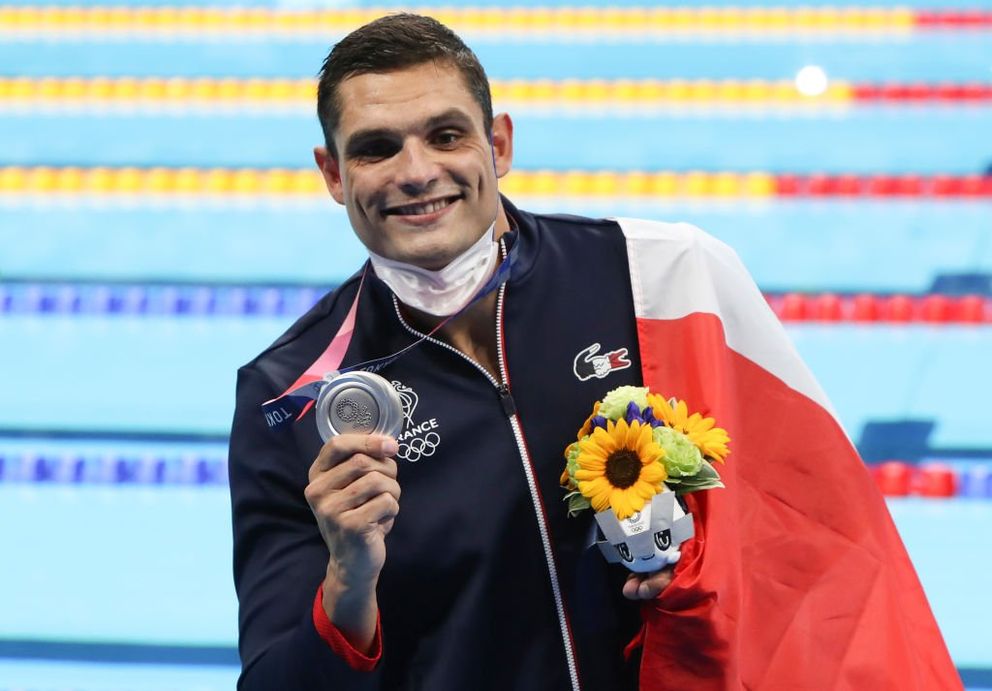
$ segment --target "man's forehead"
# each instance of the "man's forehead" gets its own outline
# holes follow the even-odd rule
[[[357,81],[372,81],[380,79],[389,79],[397,77],[404,81],[411,78],[418,79],[432,79],[445,81],[450,80],[460,79],[461,75],[460,71],[455,63],[449,60],[426,60],[426,61],[392,69],[372,70],[364,70],[349,75],[340,81],[342,85],[353,83]]]
[[[461,111],[472,120],[482,123],[482,110],[466,84],[463,76],[455,65],[444,62],[432,61],[400,69],[380,72],[368,72],[350,76],[340,83],[337,96],[341,115],[339,129],[351,129],[368,127],[370,118],[384,125],[399,125],[411,119],[423,120],[450,111]]]

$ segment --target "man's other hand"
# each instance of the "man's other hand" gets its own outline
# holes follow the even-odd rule
[[[651,574],[643,574],[631,573],[625,582],[622,591],[625,598],[632,600],[647,600],[656,598],[670,583],[673,577],[674,566],[670,566]]]

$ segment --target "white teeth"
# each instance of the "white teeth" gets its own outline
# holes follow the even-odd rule
[[[444,208],[452,202],[447,199],[443,199],[435,201],[421,204],[403,206],[394,208],[393,213],[400,215],[420,215],[434,213]]]

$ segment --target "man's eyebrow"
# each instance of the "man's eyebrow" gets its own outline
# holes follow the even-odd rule
[[[472,118],[462,110],[458,108],[452,107],[445,111],[428,119],[425,124],[425,129],[430,130],[446,125],[456,124],[467,129],[472,129],[473,125]]]

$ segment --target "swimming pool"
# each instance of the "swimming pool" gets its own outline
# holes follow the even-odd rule
[[[165,310],[151,314],[0,309],[0,555],[0,689],[226,689],[235,685],[237,618],[230,566],[230,505],[223,474],[236,368],[270,343],[317,294],[347,277],[365,259],[342,210],[325,197],[269,198],[231,195],[77,194],[51,189],[38,194],[0,193],[0,303],[34,281],[81,291],[124,283],[159,299],[226,292],[257,310]],[[713,106],[625,108],[586,102],[568,108],[511,102],[517,128],[517,167],[523,171],[708,172],[979,175],[992,163],[985,141],[992,128],[992,103],[835,102],[815,108]],[[992,199],[985,197],[686,197],[544,196],[528,192],[518,198],[526,209],[692,221],[734,246],[764,291],[817,291],[925,294],[947,278],[992,276]],[[890,30],[875,32],[636,34],[575,37],[557,31],[467,34],[494,79],[793,79],[802,66],[820,65],[831,79],[868,84],[989,83],[992,30]],[[857,444],[872,430],[908,422],[926,429],[921,456],[982,470],[992,455],[992,425],[985,400],[992,385],[990,325],[789,323],[788,331],[832,400],[848,433]],[[252,108],[175,105],[171,110],[112,100],[100,105],[18,103],[0,99],[0,166],[220,168],[308,168],[320,135],[310,104]],[[37,77],[182,76],[312,78],[335,33],[142,35],[138,32],[69,35],[48,28],[30,34],[6,32],[0,42],[0,75]],[[988,570],[992,500],[908,497],[888,502],[967,687],[992,687],[992,658],[985,631],[992,605],[977,576]],[[912,0],[901,5],[923,9],[956,8],[951,0]],[[300,9],[308,3],[249,1],[241,4]],[[274,309],[287,288],[300,302]]]

